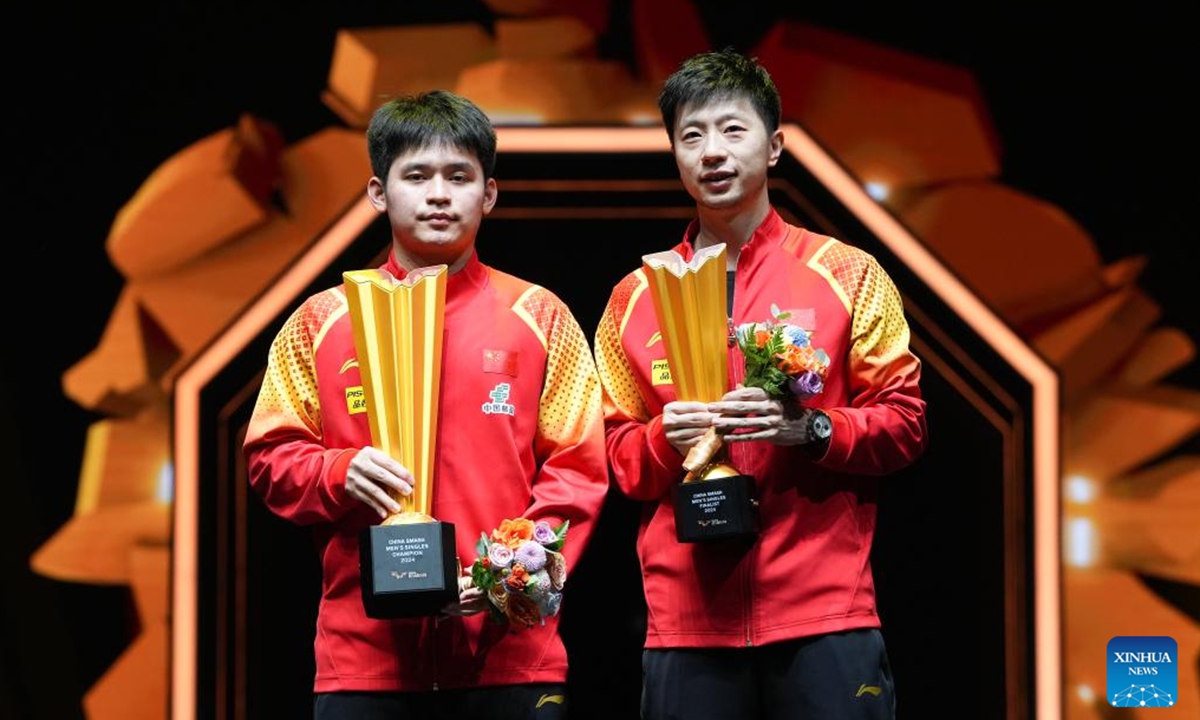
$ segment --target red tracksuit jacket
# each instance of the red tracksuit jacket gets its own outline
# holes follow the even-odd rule
[[[401,691],[539,682],[563,682],[568,660],[557,630],[557,616],[529,630],[491,623],[483,613],[467,618],[382,620],[367,619],[362,605],[358,564],[358,532],[380,519],[368,506],[345,494],[345,471],[357,450],[371,442],[367,413],[350,405],[347,392],[362,385],[344,291],[339,286],[309,298],[290,316],[272,344],[266,373],[244,443],[251,485],[275,513],[296,523],[313,525],[324,573],[315,640],[316,673],[313,691]],[[568,309],[552,292],[484,266],[473,255],[466,267],[448,278],[432,516],[455,524],[458,556],[465,568],[474,560],[476,540],[508,517],[571,521],[564,552],[569,570],[585,548],[609,484],[604,460],[601,394],[588,341]],[[391,257],[383,267],[399,279],[407,274]],[[570,605],[569,579],[564,592],[564,608]]]
[[[832,359],[824,391],[806,405],[826,409],[835,429],[824,456],[815,461],[806,449],[759,442],[729,443],[731,465],[757,479],[762,531],[749,551],[724,543],[680,544],[676,539],[670,487],[682,478],[682,456],[667,442],[660,422],[663,405],[675,399],[673,384],[655,384],[650,369],[667,358],[644,272],[631,272],[613,291],[595,337],[595,354],[604,390],[607,451],[615,481],[626,495],[648,502],[637,541],[648,611],[647,648],[751,646],[848,629],[879,626],[869,556],[875,526],[878,477],[909,465],[923,450],[926,438],[924,404],[919,391],[920,362],[908,351],[909,333],[898,291],[874,258],[861,249],[788,225],[773,209],[738,257],[732,321],[735,325],[770,320],[772,304],[793,313],[789,321],[813,332],[812,342]],[[739,350],[731,347],[729,388],[735,387],[744,370]],[[690,260],[695,222],[675,250]]]

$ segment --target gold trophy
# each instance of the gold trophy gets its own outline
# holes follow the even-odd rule
[[[403,510],[360,533],[360,562],[363,601],[367,616],[379,619],[433,615],[458,596],[454,524],[436,521],[431,515],[443,339],[445,297],[448,271],[446,264],[414,269],[401,281],[382,270],[358,270],[342,274],[362,383],[362,393],[373,444],[410,470],[415,481],[412,495],[395,498]]]
[[[722,399],[728,388],[729,319],[727,310],[726,245],[719,244],[697,251],[689,262],[673,250],[643,256],[643,265],[665,348],[670,376],[679,401],[713,402]],[[690,450],[683,464],[686,474],[673,493],[676,534],[679,542],[693,542],[741,536],[755,536],[759,530],[754,478],[740,473],[727,463],[722,438],[712,429]]]

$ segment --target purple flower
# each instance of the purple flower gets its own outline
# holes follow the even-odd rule
[[[811,398],[822,392],[824,384],[822,379],[817,373],[810,370],[806,370],[796,377],[788,379],[788,384],[789,390],[801,400],[806,400]]]
[[[557,539],[556,533],[546,521],[538,521],[534,527],[532,538],[542,545],[548,545],[554,543]]]
[[[537,542],[527,541],[518,547],[515,554],[515,561],[521,564],[530,573],[535,573],[544,568],[546,564],[546,552],[543,546]]]
[[[507,568],[513,560],[513,551],[505,545],[501,543],[492,543],[488,550],[488,555],[489,561],[493,568],[498,569]]]

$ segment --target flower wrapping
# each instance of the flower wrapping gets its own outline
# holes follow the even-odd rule
[[[769,396],[779,399],[795,397],[802,401],[809,400],[822,392],[830,361],[824,350],[813,347],[811,340],[812,333],[802,327],[784,322],[790,318],[790,313],[780,311],[777,306],[771,305],[772,321],[742,324],[736,328],[737,341],[745,360],[745,376],[742,383],[745,387],[761,387]]]
[[[566,563],[561,551],[564,544],[569,520],[554,528],[545,521],[535,522],[525,518],[504,519],[490,534],[483,532],[476,546],[477,556],[471,567],[472,582],[486,593],[491,617],[498,621],[506,621],[516,626],[530,628],[559,612],[562,589],[566,579]]]

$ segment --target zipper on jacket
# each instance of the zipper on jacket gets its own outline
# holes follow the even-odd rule
[[[732,389],[736,388],[744,378],[744,359],[737,344],[736,327],[734,323],[735,311],[728,319],[728,365]],[[741,578],[744,606],[743,617],[745,647],[753,647],[752,621],[753,613],[749,563],[744,560],[741,569]],[[729,461],[734,467],[740,469],[737,456],[743,456],[741,443],[733,443],[728,446]],[[755,551],[751,547],[750,554]],[[735,287],[738,282],[735,277]],[[735,306],[737,296],[735,291]]]
[[[754,590],[750,582],[750,563],[746,562],[754,551],[752,546],[749,552],[743,560],[742,565],[742,600],[745,608],[742,618],[742,625],[745,632],[745,641],[748,648],[754,646],[754,609],[751,605],[754,600]],[[730,349],[730,371],[733,375],[733,385],[735,389],[745,377],[742,365],[742,352],[734,347]],[[745,461],[745,447],[743,443],[730,443],[730,462],[734,468],[738,468],[738,472],[742,472],[742,465]]]

